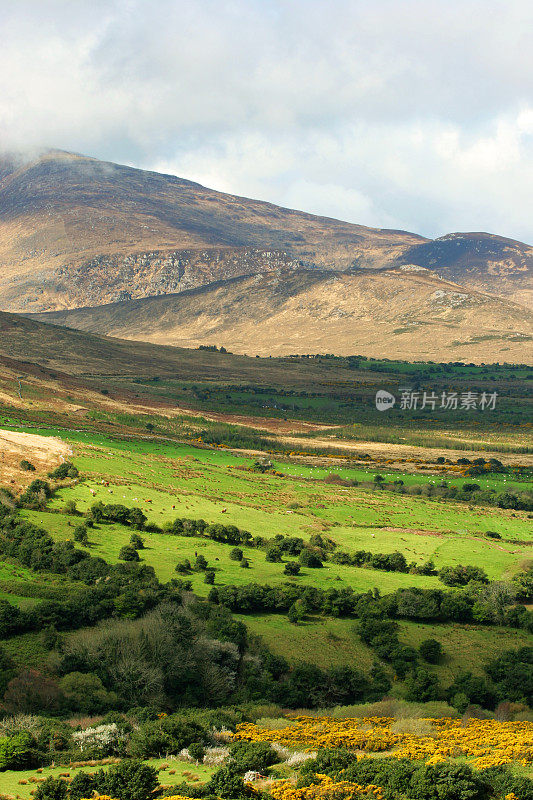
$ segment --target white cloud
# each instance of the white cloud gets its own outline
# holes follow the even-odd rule
[[[432,236],[459,229],[485,229],[532,241],[530,214],[533,170],[533,51],[526,40],[533,21],[533,5],[524,0],[291,0],[91,0],[0,0],[0,16],[3,20],[0,60],[0,140],[4,148],[54,146],[150,168],[161,168],[224,190],[378,226],[406,227]]]

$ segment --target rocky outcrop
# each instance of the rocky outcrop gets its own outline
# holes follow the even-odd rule
[[[287,253],[256,249],[229,250],[219,249],[206,249],[201,251],[144,252],[124,256],[108,255],[97,256],[82,264],[60,266],[53,275],[44,277],[45,287],[52,294],[61,294],[66,299],[65,306],[71,308],[125,301],[151,296],[175,293],[205,285],[219,280],[221,273],[226,279],[268,272],[279,269],[295,269],[306,265],[290,257]]]

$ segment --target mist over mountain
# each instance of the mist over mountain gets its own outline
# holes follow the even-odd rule
[[[344,354],[357,351],[408,358],[420,355],[447,360],[466,356],[483,360],[519,358],[521,347],[531,334],[533,247],[489,233],[452,233],[432,241],[410,232],[365,227],[222,193],[182,179],[58,151],[46,151],[29,160],[7,155],[0,162],[0,308],[8,311],[29,314],[47,312],[43,319],[102,334],[191,347],[215,341],[239,352],[278,353],[330,351]]]

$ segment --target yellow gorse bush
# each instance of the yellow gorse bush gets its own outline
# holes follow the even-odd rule
[[[395,732],[390,729],[394,719],[389,717],[374,717],[341,719],[299,716],[292,718],[295,723],[287,728],[272,730],[248,723],[239,725],[234,737],[242,740],[275,742],[290,748],[303,748],[309,750],[330,747],[342,747],[358,751],[362,756],[371,752],[385,752],[394,757],[423,760],[427,763],[437,763],[450,758],[467,757],[475,768],[482,769],[492,766],[514,763],[525,765],[533,763],[533,723],[524,721],[516,722],[471,719],[465,723],[457,719],[425,719],[430,733]]]
[[[186,797],[179,795],[174,795],[158,799],[161,800],[191,800],[191,798]],[[90,798],[83,798],[80,800],[117,800],[105,795],[98,795]]]
[[[377,800],[385,800],[381,787],[371,785],[363,786],[347,781],[336,781],[325,775],[318,775],[319,782],[306,787],[296,788],[289,780],[274,781],[269,789],[271,797],[275,800],[349,800],[363,796]]]

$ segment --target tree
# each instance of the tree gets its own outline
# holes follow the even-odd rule
[[[89,544],[87,527],[84,525],[78,525],[74,530],[74,540],[83,546],[85,546]]]
[[[203,571],[207,569],[208,565],[207,559],[201,554],[198,554],[196,558],[195,565],[195,569],[198,571]]]
[[[98,778],[98,792],[123,800],[149,800],[158,785],[157,771],[152,767],[136,760],[123,760],[119,764],[111,766],[107,773],[103,773],[101,784]]]
[[[209,585],[213,585],[215,581],[215,573],[214,569],[207,569],[205,572],[204,579],[204,583],[208,584]]]
[[[301,567],[297,562],[293,561],[289,561],[285,563],[284,570],[284,574],[294,576],[299,574]]]
[[[419,651],[423,659],[429,663],[436,664],[441,660],[443,653],[441,643],[434,639],[427,639],[420,644]]]
[[[139,555],[136,549],[130,545],[126,545],[121,548],[119,555],[119,559],[126,561],[140,561]]]
[[[35,792],[34,797],[35,800],[66,800],[68,787],[66,781],[60,778],[54,778],[53,776],[49,776],[44,782],[39,785]]]
[[[323,567],[322,562],[318,556],[309,549],[305,548],[300,552],[299,559],[302,565],[311,568],[319,568]]]
[[[144,541],[140,535],[136,533],[133,533],[130,538],[130,544],[133,548],[137,550],[144,549],[145,545],[144,546]]]
[[[267,549],[266,554],[266,562],[278,563],[282,561],[282,554],[280,549],[276,546],[272,546]]]
[[[241,548],[235,547],[230,552],[229,556],[231,560],[238,561],[242,561],[243,557],[243,552]]]

